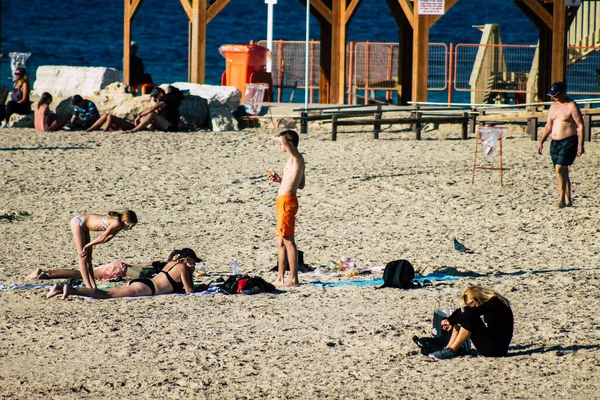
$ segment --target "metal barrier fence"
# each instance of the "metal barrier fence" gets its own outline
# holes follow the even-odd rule
[[[471,103],[514,102],[526,102],[526,96],[534,96],[537,88],[537,65],[535,65],[537,46],[515,45],[451,44],[449,49],[444,43],[429,43],[428,91],[449,91],[449,102],[453,90],[460,92],[471,92]],[[392,102],[397,94],[399,47],[397,43],[359,42],[349,42],[347,47],[346,74],[348,103],[353,104],[373,101]],[[273,84],[277,92],[277,101],[282,102],[284,90],[291,90],[288,101],[293,102],[296,89],[305,89],[305,41],[274,41],[271,61]],[[600,47],[569,46],[569,63],[567,75],[570,94],[600,95]],[[309,102],[314,103],[319,89],[320,77],[320,41],[310,41],[309,46]],[[260,45],[266,46],[266,42],[261,40]]]
[[[397,90],[398,80],[397,81],[398,71],[399,47],[398,43],[357,42],[354,46],[351,42],[349,52],[350,56],[347,78],[348,85],[350,85],[348,93],[348,103],[354,103],[360,96],[356,91],[364,91],[363,101],[366,105],[372,99],[376,99],[378,91],[383,91],[385,95],[385,101],[389,103]],[[447,90],[448,72],[448,50],[447,45],[440,43],[429,43],[428,75],[428,90]]]
[[[568,46],[569,62],[567,73],[568,93],[573,94],[592,95],[596,95],[600,94],[600,46]]]

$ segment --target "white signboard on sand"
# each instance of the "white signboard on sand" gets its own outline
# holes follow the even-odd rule
[[[418,0],[418,15],[444,15],[444,0]]]

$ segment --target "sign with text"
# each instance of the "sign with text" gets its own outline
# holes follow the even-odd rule
[[[444,0],[418,0],[418,15],[444,15]]]

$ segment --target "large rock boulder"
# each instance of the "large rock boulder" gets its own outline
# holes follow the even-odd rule
[[[233,113],[236,111],[240,104],[242,94],[237,88],[228,86],[215,86],[182,82],[176,82],[171,85],[176,87],[181,90],[189,90],[189,96],[192,101],[186,105],[187,99],[182,103],[181,110],[182,114],[189,107],[193,112],[202,114],[204,111],[198,110],[195,98],[204,99],[208,107],[208,117],[209,127],[215,132],[239,130],[238,122]]]
[[[36,78],[33,89],[34,94],[40,96],[44,92],[48,92],[55,97],[68,97],[78,94],[85,97],[92,96],[112,83],[120,81],[120,72],[116,69],[101,67],[83,67],[61,66],[40,66],[36,72]]]

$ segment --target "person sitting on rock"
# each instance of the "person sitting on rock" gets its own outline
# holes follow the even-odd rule
[[[39,101],[35,110],[35,118],[34,120],[35,130],[39,132],[48,132],[61,130],[68,122],[68,117],[63,115],[56,114],[49,110],[49,106],[53,99],[51,94],[47,92],[44,92]]]
[[[72,129],[80,129],[85,130],[92,126],[99,118],[99,113],[96,106],[92,101],[83,99],[80,95],[76,94],[72,99],[72,103],[74,106],[74,112],[71,120],[68,125]]]
[[[179,126],[179,107],[183,98],[181,91],[171,86],[168,94],[161,87],[157,87],[152,91],[151,96],[155,104],[141,112],[134,122],[136,126],[127,132],[137,132],[147,128],[154,130],[167,131],[173,132],[178,130]]]
[[[7,129],[10,118],[13,114],[26,115],[31,112],[30,91],[30,82],[25,68],[21,67],[16,69],[14,74],[15,80],[11,94],[11,99],[6,103],[5,118],[1,127]]]

